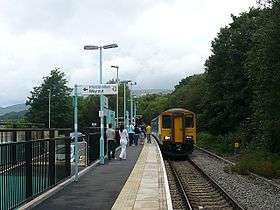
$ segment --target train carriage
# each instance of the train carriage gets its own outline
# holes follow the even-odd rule
[[[179,108],[174,108],[165,111],[161,113],[158,117],[152,120],[152,124],[153,132],[164,154],[175,156],[184,156],[192,153],[193,149],[193,146],[196,142],[196,117],[195,113],[185,109]]]

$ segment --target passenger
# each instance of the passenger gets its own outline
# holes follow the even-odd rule
[[[109,128],[106,130],[106,134],[108,143],[108,159],[111,160],[111,158],[115,159],[115,150],[116,144],[115,131],[112,127],[112,124],[109,124]]]
[[[150,125],[149,124],[146,128],[146,129],[147,143],[151,143],[151,137],[152,129]]]
[[[131,124],[128,129],[129,141],[129,146],[131,146],[134,142],[134,133],[135,135],[134,130],[134,126]]]
[[[136,125],[134,129],[134,134],[135,132],[134,139],[134,145],[137,146],[138,146],[138,140],[140,136],[140,131],[137,125]]]
[[[140,129],[139,141],[142,146],[144,144],[145,134],[143,126],[141,126]]]
[[[121,125],[120,128],[119,132],[120,138],[121,152],[119,156],[120,160],[124,159],[125,161],[126,159],[126,148],[128,140],[128,134],[126,128],[125,130],[123,125]]]

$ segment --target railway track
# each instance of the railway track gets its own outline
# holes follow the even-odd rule
[[[174,208],[177,209],[244,209],[239,205],[212,179],[207,175],[194,163],[190,160],[184,161],[166,161],[167,169],[171,171],[168,175],[173,174],[173,178],[171,178],[175,180],[178,190],[176,191],[180,191],[181,197],[179,200],[181,208]],[[176,199],[172,198],[173,202],[173,206],[178,206],[178,195],[175,194],[175,198]]]

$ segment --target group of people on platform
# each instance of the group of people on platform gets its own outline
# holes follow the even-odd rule
[[[138,146],[138,140],[140,144],[144,144],[145,138],[147,138],[147,143],[151,143],[151,137],[152,129],[150,125],[148,125],[145,129],[144,126],[136,126],[138,125],[133,126],[132,124],[127,128],[129,129],[125,129],[123,125],[120,125],[118,132],[120,138],[120,142],[121,150],[119,157],[119,160],[126,160],[126,147],[129,146]],[[106,133],[108,144],[108,159],[116,159],[115,155],[116,143],[116,133],[114,129],[112,128],[112,124],[109,124],[109,128],[107,128]]]

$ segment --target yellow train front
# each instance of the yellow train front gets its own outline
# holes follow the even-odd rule
[[[193,149],[193,146],[196,142],[196,117],[194,113],[188,110],[180,108],[175,108],[164,111],[158,117],[152,120],[152,125],[153,133],[157,140],[160,146],[162,151],[165,155],[174,156],[184,156],[192,153]]]

